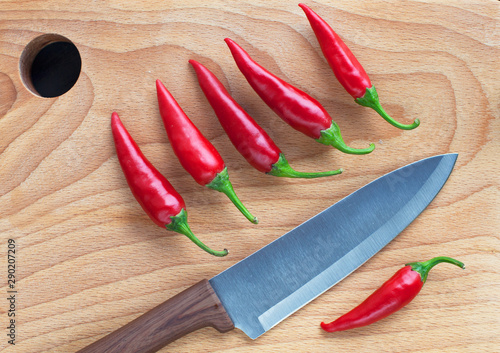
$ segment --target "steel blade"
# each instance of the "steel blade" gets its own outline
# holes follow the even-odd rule
[[[414,220],[436,196],[448,178],[455,164],[457,154],[446,154],[424,159],[391,172],[373,181],[241,261],[214,277],[210,282],[236,327],[254,339],[327,290],[348,275],[384,247]]]

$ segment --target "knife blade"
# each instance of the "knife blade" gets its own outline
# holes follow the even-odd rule
[[[126,325],[79,351],[80,353],[115,352],[154,352],[188,333],[203,327],[211,326],[224,333],[236,327],[255,339],[346,277],[384,247],[412,222],[427,206],[439,192],[447,180],[456,162],[457,154],[445,154],[424,159],[395,170],[371,182],[209,280],[203,280],[149,311]]]

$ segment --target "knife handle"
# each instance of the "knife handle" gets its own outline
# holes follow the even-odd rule
[[[227,332],[235,327],[208,280],[203,280],[147,312],[124,326],[77,352],[78,353],[146,353],[155,352],[175,340],[191,332],[204,327],[211,326],[221,332]]]

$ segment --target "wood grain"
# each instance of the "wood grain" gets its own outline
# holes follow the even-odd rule
[[[496,1],[316,1],[307,3],[333,26],[359,59],[377,87],[384,108],[398,121],[409,123],[419,116],[422,123],[415,131],[399,131],[367,108],[356,105],[335,79],[298,4],[279,1],[115,1],[86,2],[36,1],[0,1],[0,240],[2,296],[7,296],[7,238],[16,240],[16,346],[7,344],[8,300],[0,303],[1,352],[76,352],[204,278],[211,277],[380,175],[422,158],[449,152],[460,153],[456,168],[438,197],[397,239],[345,280],[253,342],[238,329],[223,335],[208,327],[177,340],[161,352],[321,352],[334,350],[346,352],[499,352],[500,311],[499,240],[500,219],[499,190],[500,93],[499,76],[499,7]],[[226,36],[236,40],[262,65],[319,100],[338,122],[347,143],[355,148],[377,143],[374,153],[364,156],[346,155],[315,142],[285,125],[255,94],[240,74],[223,40]],[[116,110],[148,158],[169,180],[185,198],[192,230],[211,248],[228,248],[231,254],[221,259],[208,256],[183,237],[158,228],[146,216],[129,191],[115,155],[109,124],[111,112]],[[204,64],[218,76],[234,96],[281,147],[293,168],[304,172],[345,168],[343,175],[313,180],[288,180],[263,175],[253,169],[233,148],[198,86],[195,74],[187,60],[192,58]],[[261,222],[251,225],[222,194],[201,187],[188,176],[174,156],[159,117],[154,84],[160,78],[201,131],[210,139],[226,161],[234,188],[247,207]],[[335,318],[358,303],[406,262],[424,260],[437,255],[456,257],[466,264],[467,271],[444,265],[434,268],[421,294],[400,313],[366,328],[335,334],[321,332],[319,322]],[[57,98],[45,99],[30,94],[19,77],[19,57],[30,40],[51,32],[71,39],[81,53],[82,73],[71,91]]]

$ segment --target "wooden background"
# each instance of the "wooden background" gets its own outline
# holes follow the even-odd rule
[[[499,3],[495,1],[316,1],[307,3],[331,24],[351,48],[377,86],[384,108],[399,121],[410,122],[418,116],[423,123],[414,131],[401,131],[391,126],[370,109],[357,106],[332,75],[302,10],[292,1],[103,1],[93,2],[0,0],[0,297],[7,297],[7,239],[16,240],[16,346],[7,344],[8,300],[0,300],[0,350],[7,352],[75,352],[202,279],[208,279],[370,181],[394,169],[428,156],[451,152],[460,153],[455,170],[439,195],[423,214],[382,251],[345,280],[254,342],[238,330],[223,335],[208,327],[176,341],[161,352],[466,352],[496,352],[500,350],[499,189],[500,88],[499,83]],[[231,36],[265,67],[320,100],[338,123],[348,144],[357,148],[376,142],[376,151],[366,156],[350,156],[317,143],[287,126],[254,93],[240,74],[223,40]],[[297,170],[314,171],[345,168],[343,175],[314,180],[280,179],[258,173],[234,150],[198,86],[195,75],[187,61],[194,57],[212,70],[255,119],[267,130]],[[225,258],[210,257],[183,237],[157,227],[148,219],[128,189],[115,155],[109,123],[115,109],[146,155],[182,194],[187,204],[191,228],[206,244],[217,249],[227,247],[231,253]],[[252,226],[222,194],[198,186],[181,167],[170,147],[158,113],[155,89],[156,78],[160,78],[203,133],[211,140],[226,161],[235,190],[261,223]],[[466,271],[445,264],[434,268],[421,294],[402,311],[369,327],[330,335],[319,329],[319,322],[332,320],[360,302],[406,262],[424,260],[440,255],[455,257],[467,265]],[[19,76],[19,57],[30,40],[47,33],[61,34],[74,42],[82,57],[82,72],[76,85],[65,95],[51,99],[37,98],[26,89]]]

